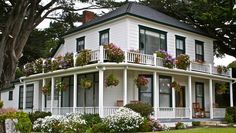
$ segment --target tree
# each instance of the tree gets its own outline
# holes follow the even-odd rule
[[[45,1],[41,0],[0,0],[0,17],[1,15],[0,24],[0,34],[1,32],[0,39],[0,85],[3,86],[10,83],[14,79],[16,67],[18,63],[18,61],[22,54],[22,52],[30,35],[31,32],[45,19],[52,13],[57,10],[62,10],[65,12],[82,10],[90,8],[98,8],[93,5],[85,8],[77,9],[73,8],[73,4],[74,0],[52,0],[45,4]],[[87,0],[82,0],[85,1]]]

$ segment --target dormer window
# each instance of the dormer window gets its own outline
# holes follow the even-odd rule
[[[85,48],[85,37],[79,37],[81,38],[77,38],[76,41],[76,52],[78,52],[78,53]]]
[[[200,41],[196,40],[195,43],[195,57],[196,61],[204,62],[204,43]]]
[[[109,29],[105,29],[107,30],[100,31],[99,34],[99,45],[104,45],[109,44]]]

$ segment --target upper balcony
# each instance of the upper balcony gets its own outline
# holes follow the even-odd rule
[[[120,63],[135,64],[143,65],[147,66],[151,66],[159,68],[162,68],[169,69],[164,66],[164,60],[161,58],[156,56],[156,52],[152,55],[144,54],[136,52],[124,51],[123,50],[124,57],[123,61]],[[213,64],[200,63],[192,61],[191,60],[189,67],[185,70],[184,71],[192,72],[203,73],[211,75],[215,75],[220,76],[232,78],[232,69],[228,69],[227,71],[223,71],[223,70],[219,72],[219,68],[212,65]],[[89,60],[88,65],[91,64],[98,63],[102,64],[103,63],[108,63],[110,62],[106,51],[103,46],[100,46],[99,49],[95,50],[89,52]],[[82,53],[73,53],[73,57],[71,53],[71,65],[67,65],[66,67],[62,67],[62,66],[56,69],[50,71],[56,71],[59,69],[65,69],[73,67],[78,67],[78,65],[76,63],[77,57]],[[34,70],[31,70],[31,72],[29,75],[40,73],[43,73],[50,72],[43,69],[45,69],[43,66],[47,65],[50,62],[46,62],[44,59],[42,62],[42,69],[42,70],[38,72],[32,72]],[[174,67],[170,69],[178,70],[182,70],[176,67],[176,65],[174,65]],[[54,63],[52,62],[56,59],[52,58],[50,63]],[[27,66],[25,66],[25,69],[27,69]],[[53,66],[52,64],[50,65]]]

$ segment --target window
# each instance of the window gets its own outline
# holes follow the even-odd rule
[[[142,88],[139,88],[139,101],[143,101],[141,102],[151,105],[153,105],[153,88],[152,84],[153,86],[152,77],[151,75],[142,75],[146,77],[145,78],[149,81],[146,87],[144,88],[140,87]]]
[[[100,31],[99,34],[99,43],[100,45],[104,45],[109,44],[109,29],[105,29],[107,30]]]
[[[196,91],[195,94],[196,96],[196,100],[195,101],[200,104],[200,108],[204,108],[204,83],[196,82],[195,88],[196,86],[195,91]]]
[[[185,54],[185,37],[177,36],[176,37],[176,57],[177,57],[181,54]]]
[[[8,100],[13,100],[13,91],[9,91],[9,96]]]
[[[213,105],[217,108],[225,108],[230,106],[230,95],[229,88],[229,84],[226,84],[227,89],[224,93],[220,92],[219,93],[220,85],[222,84],[216,83],[215,84],[215,105]]]
[[[160,102],[160,107],[172,107],[172,89],[170,85],[171,85],[171,77],[167,76],[160,76],[159,80],[160,94],[159,100]]]
[[[149,54],[153,54],[154,52],[162,49],[163,50],[167,50],[166,32],[154,29],[142,26],[139,26],[139,49],[142,53]]]
[[[66,77],[62,77],[62,82],[68,85],[68,88],[64,91],[62,92],[61,97],[61,106],[64,107],[73,107],[73,88],[74,84],[73,80],[73,76],[68,76]],[[58,96],[59,94],[58,92],[56,95]],[[55,100],[56,97],[54,97]],[[55,94],[53,95],[55,96]]]
[[[19,109],[23,109],[23,86],[20,86],[19,89]]]
[[[79,52],[85,48],[85,37],[79,37],[81,38],[77,38],[76,41],[76,52]]]
[[[195,54],[196,61],[202,61],[203,63],[204,59],[204,47],[203,42],[199,41],[196,40],[195,43],[195,52],[196,56]]]
[[[34,90],[34,85],[32,84],[28,85],[27,84],[26,91],[26,108],[28,108],[32,109],[33,108],[33,104]]]

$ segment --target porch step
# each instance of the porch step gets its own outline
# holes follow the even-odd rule
[[[200,124],[204,126],[215,126],[220,125],[224,126],[224,122],[222,121],[201,121]],[[227,125],[227,124],[226,123],[226,125]]]

